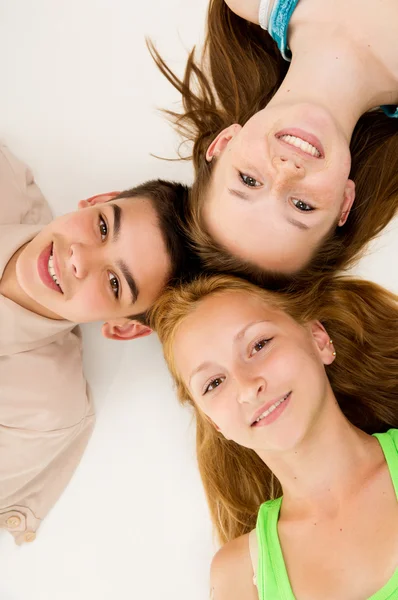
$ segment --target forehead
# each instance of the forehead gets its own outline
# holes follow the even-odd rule
[[[177,330],[174,342],[174,353],[177,366],[183,376],[195,367],[197,363],[203,361],[220,360],[222,355],[231,354],[235,337],[249,324],[253,324],[253,332],[263,321],[267,321],[267,326],[275,325],[282,329],[287,334],[300,327],[289,315],[262,299],[243,291],[239,292],[227,292],[206,297],[197,305],[193,311],[183,322]],[[247,333],[250,337],[250,329]]]
[[[123,260],[135,279],[140,290],[139,305],[147,307],[152,304],[154,300],[161,291],[167,280],[171,267],[170,260],[159,225],[157,214],[150,200],[143,198],[125,198],[106,203],[103,206],[110,223],[113,237],[114,227],[120,216],[119,233],[116,243],[109,246],[113,258],[118,261]]]

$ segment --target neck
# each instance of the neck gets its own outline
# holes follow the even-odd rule
[[[7,264],[2,277],[0,280],[0,293],[5,297],[22,307],[40,316],[55,320],[62,320],[62,317],[59,316],[45,308],[25,293],[19,284],[16,272],[16,265],[19,257],[28,244],[25,244],[13,255]]]
[[[313,423],[309,431],[297,446],[286,452],[258,452],[261,457],[281,483],[283,491],[283,513],[302,517],[306,516],[319,517],[336,513],[349,497],[353,497],[367,479],[370,473],[384,458],[378,441],[355,427],[344,417],[331,390],[324,408]]]
[[[297,27],[292,29],[289,41],[293,56],[291,65],[285,79],[269,105],[275,105],[287,103],[307,103],[320,105],[331,114],[348,142],[350,141],[354,128],[361,115],[382,104],[398,104],[398,84],[373,56],[368,48],[364,49],[338,33],[331,33],[301,22]]]

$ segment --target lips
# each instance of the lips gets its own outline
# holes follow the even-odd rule
[[[48,288],[52,290],[62,294],[62,290],[60,288],[55,282],[51,276],[48,270],[48,265],[53,245],[52,243],[44,249],[40,254],[38,258],[37,265],[37,269],[39,277],[43,284]]]
[[[275,135],[279,142],[293,149],[308,158],[321,159],[325,158],[325,154],[324,149],[319,139],[315,135],[298,128],[290,128],[279,131]],[[315,155],[311,152],[313,147],[316,151]]]
[[[291,396],[291,391],[285,394],[285,395],[268,402],[258,409],[253,416],[250,423],[250,427],[255,427],[261,424],[266,424],[276,419],[278,414],[284,410],[285,406],[289,401]]]

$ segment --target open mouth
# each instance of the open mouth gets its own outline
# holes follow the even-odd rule
[[[324,157],[324,151],[320,140],[315,136],[301,130],[295,129],[279,131],[275,137],[284,143],[298,150],[308,156],[319,159]]]
[[[43,249],[38,259],[37,267],[39,276],[43,284],[48,288],[59,293],[64,293],[61,287],[59,279],[59,272],[57,276],[58,270],[54,256],[53,244],[52,244]]]
[[[63,293],[55,271],[54,265],[53,246],[51,248],[50,256],[48,260],[48,272],[59,289],[61,293]]]
[[[275,402],[264,411],[252,422],[251,426],[253,427],[258,426],[259,423],[268,417],[276,410],[285,402],[289,399],[291,395],[291,391],[284,396],[284,397],[280,399]]]

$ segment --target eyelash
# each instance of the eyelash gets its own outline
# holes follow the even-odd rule
[[[221,382],[222,384],[222,381],[225,381],[225,377],[216,377],[210,381],[205,387],[203,394],[204,395],[212,391],[215,391],[212,389],[211,391],[209,388],[218,381],[222,380]],[[220,383],[216,385],[215,384],[214,388],[219,387]]]
[[[109,278],[111,290],[114,295],[117,300],[120,294],[120,286],[119,281],[113,273],[108,273],[111,275]],[[108,226],[106,220],[101,213],[99,216],[99,229],[101,237],[102,242],[104,242],[108,235]],[[115,282],[117,287],[115,289]],[[105,229],[105,232],[102,230]]]
[[[292,201],[293,205],[301,212],[311,212],[315,210],[315,208],[301,200],[296,198],[293,198]],[[297,204],[295,203],[296,201],[298,205],[300,203],[309,208],[299,208]]]
[[[259,182],[254,178],[249,175],[243,173],[239,171],[239,177],[242,183],[247,187],[252,188],[261,187],[262,184]],[[255,182],[255,185],[250,185],[247,181],[250,180],[253,182]]]
[[[261,187],[262,184],[252,177],[239,171],[239,177],[242,183],[247,187],[252,188]],[[315,208],[307,203],[299,199],[293,197],[292,201],[294,206],[301,212],[311,212],[315,210]],[[255,182],[255,185],[250,185],[247,181]],[[307,208],[299,208],[298,203],[305,207]]]
[[[250,355],[250,357],[258,353],[266,346],[271,342],[273,338],[262,338],[257,341],[251,346]],[[259,345],[260,344],[264,342],[264,346],[255,352],[253,354],[253,351],[257,345]]]
[[[213,378],[205,387],[204,390],[203,395],[205,395],[210,392],[214,391],[215,388],[219,387],[224,380],[225,382],[225,377],[221,376]],[[253,351],[257,345],[258,345],[264,342],[264,346],[254,353],[256,353],[260,352],[273,338],[261,338],[261,339],[257,341],[252,345],[250,353],[250,356],[253,356]],[[213,389],[208,389],[213,385],[215,385]],[[220,383],[215,383],[219,381],[222,382]]]

